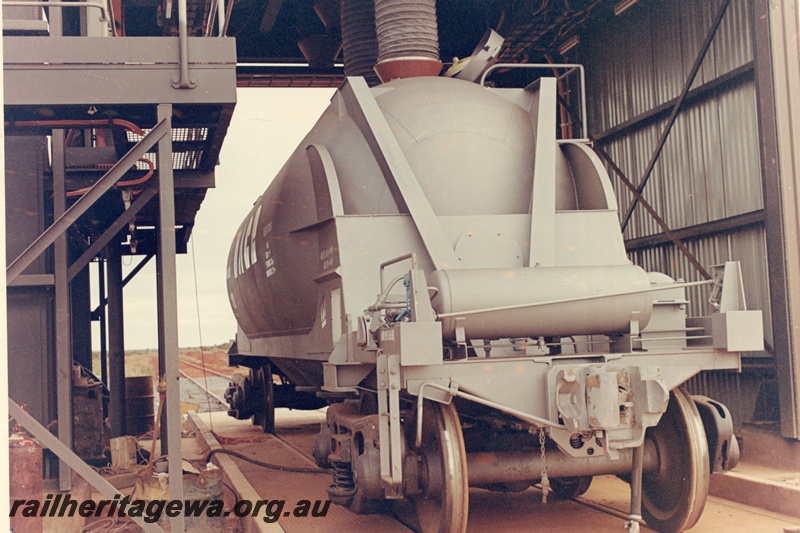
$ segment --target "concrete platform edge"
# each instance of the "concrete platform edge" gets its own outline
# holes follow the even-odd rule
[[[218,454],[212,457],[212,462],[222,469],[225,480],[236,492],[239,498],[254,501],[261,498],[232,459],[228,455]],[[223,448],[209,429],[195,411],[188,411],[188,422],[193,428],[197,439],[205,456],[210,450]],[[266,523],[256,517],[248,516],[243,521],[247,533],[285,533],[284,529],[277,523]]]
[[[767,480],[732,471],[722,474],[716,474],[711,476],[710,494],[717,497],[773,512],[795,517],[800,517],[800,490]]]

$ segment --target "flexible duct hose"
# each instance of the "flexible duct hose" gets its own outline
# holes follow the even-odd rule
[[[378,47],[375,26],[375,13],[373,0],[341,0],[341,28],[344,58],[344,71],[346,76],[363,76],[370,87],[381,83],[373,68],[377,61]]]
[[[423,57],[439,61],[439,50],[435,0],[375,0],[375,25],[377,34],[378,50],[378,62],[394,58],[413,57],[418,58]]]

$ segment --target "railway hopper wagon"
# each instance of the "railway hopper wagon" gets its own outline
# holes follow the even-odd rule
[[[593,476],[615,474],[631,482],[631,530],[642,516],[650,528],[679,532],[694,525],[703,510],[711,474],[734,467],[739,456],[729,411],[715,400],[689,395],[681,384],[703,370],[739,370],[741,351],[761,350],[763,339],[761,312],[745,309],[741,275],[734,261],[715,267],[708,316],[687,317],[686,287],[694,285],[640,269],[626,257],[613,188],[604,168],[586,140],[558,138],[558,80],[546,77],[523,89],[495,89],[459,79],[436,77],[401,78],[370,89],[361,77],[349,77],[334,95],[330,105],[244,220],[231,247],[227,270],[229,298],[239,326],[229,363],[250,368],[249,375],[237,375],[227,391],[232,415],[274,430],[274,407],[329,408],[312,451],[319,465],[332,469],[331,499],[357,513],[393,511],[405,515],[413,528],[427,533],[465,531],[470,487],[519,492],[539,483],[546,498],[570,498],[586,491]]]

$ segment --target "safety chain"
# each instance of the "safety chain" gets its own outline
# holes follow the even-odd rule
[[[539,439],[541,454],[541,461],[542,465],[541,476],[542,503],[547,504],[548,494],[552,491],[546,469],[545,428],[539,428]]]

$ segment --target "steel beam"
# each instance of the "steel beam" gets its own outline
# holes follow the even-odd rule
[[[103,233],[98,239],[93,242],[90,246],[68,269],[68,278],[70,281],[94,258],[102,251],[105,247],[128,223],[132,221],[138,212],[156,195],[157,191],[154,187],[142,191],[137,198]]]
[[[122,282],[123,289],[153,257],[153,254],[148,254],[138,263],[134,269],[127,274]],[[103,309],[107,304],[107,297],[101,297],[99,305],[91,312],[92,316],[97,316],[101,313]]]
[[[52,287],[55,283],[53,274],[32,274],[30,275],[20,275],[8,284],[8,287]]]
[[[181,439],[180,422],[180,382],[179,370],[176,271],[176,245],[173,172],[172,165],[172,140],[168,135],[159,141],[157,154],[159,209],[158,231],[157,278],[159,361],[159,377],[166,382],[166,396],[161,436],[161,454],[168,456],[169,472],[170,499],[183,500]],[[158,106],[158,120],[170,124],[172,115],[172,105],[162,104]],[[184,531],[184,516],[179,515],[170,519],[171,531]]]
[[[641,199],[641,195],[649,179],[661,153],[671,130],[697,74],[709,49],[729,5],[732,0],[723,0],[715,18],[688,76],[680,95],[676,101],[649,162],[636,189],[639,194],[635,196],[623,219],[621,227],[623,232],[627,226],[634,210]]]
[[[122,276],[122,264],[119,243],[113,242],[106,247],[108,294],[108,303],[107,307],[109,388],[110,393],[109,414],[111,425],[111,438],[126,436],[125,367],[124,314]]]
[[[663,231],[668,237],[705,279],[712,279],[711,275],[688,248],[675,234],[666,222],[650,204],[643,197],[640,192],[619,167],[612,159],[609,154],[596,143],[592,143],[596,153],[610,165],[622,183],[633,193],[635,197],[653,218]]]
[[[734,87],[747,81],[752,81],[754,77],[754,62],[752,61],[741,66],[689,91],[684,101],[684,105],[703,101],[723,91],[729,90]],[[677,97],[665,103],[642,113],[602,132],[594,134],[594,138],[598,141],[605,144],[614,139],[654,123],[668,116],[678,100]]]
[[[54,223],[47,229],[24,251],[6,268],[7,284],[12,281],[20,274],[42,253],[102,196],[142,157],[162,138],[170,132],[170,126],[168,122],[162,120],[138,143],[127,153],[74,204],[56,219]]]
[[[50,37],[59,37],[63,36],[63,22],[62,7],[48,7],[49,33]]]
[[[171,80],[180,66],[179,39],[169,39],[162,37],[84,37],[77,39],[70,37],[4,37],[4,76],[5,85],[4,102],[6,106],[27,105],[53,105],[53,86],[65,89],[58,93],[58,103],[62,105],[83,105],[89,102],[97,106],[106,105],[110,106],[157,104],[164,102],[176,104],[204,104],[215,105],[236,103],[235,74],[236,55],[234,39],[193,37],[188,38],[188,47],[191,52],[191,61],[188,65],[193,79],[204,87],[202,91],[186,90],[173,88]]]
[[[555,266],[555,258],[556,164],[556,153],[559,149],[556,142],[557,82],[556,78],[547,77],[539,79],[539,89],[535,96],[536,102],[536,110],[531,112],[531,119],[535,131],[536,151],[531,199],[530,244],[528,266]]]
[[[175,190],[188,189],[207,189],[216,187],[215,174],[213,170],[174,170]],[[75,172],[70,172],[70,180],[73,188],[87,188],[94,184],[97,176],[92,176],[91,173],[96,171],[79,171]],[[201,148],[205,149],[205,145],[196,144],[195,148]],[[200,168],[205,168],[202,163]],[[196,126],[199,127],[209,127],[207,126]],[[142,187],[147,187],[143,184]]]
[[[72,356],[70,288],[67,274],[68,260],[68,244],[66,231],[56,237],[54,244],[55,327],[55,354],[58,436],[59,440],[67,446],[72,447]],[[54,219],[61,217],[66,210],[65,159],[65,137],[64,130],[54,130],[52,134],[52,160],[54,195],[53,200]],[[66,491],[71,489],[71,470],[62,459],[59,464],[59,490]]]
[[[49,430],[43,426],[24,410],[13,400],[9,398],[8,403],[9,415],[19,423],[28,431],[45,447],[53,452],[99,492],[108,499],[113,499],[116,495],[123,496],[119,491],[91,467],[85,463],[68,447],[51,434]],[[163,529],[156,524],[149,523],[140,517],[131,517],[131,519],[149,533],[164,533]]]
[[[689,239],[698,239],[724,233],[730,233],[757,226],[763,226],[766,217],[764,209],[738,215],[671,231],[672,236],[682,241]],[[661,233],[638,238],[626,240],[625,245],[627,251],[633,251],[665,244],[674,243],[673,239],[665,233]]]

